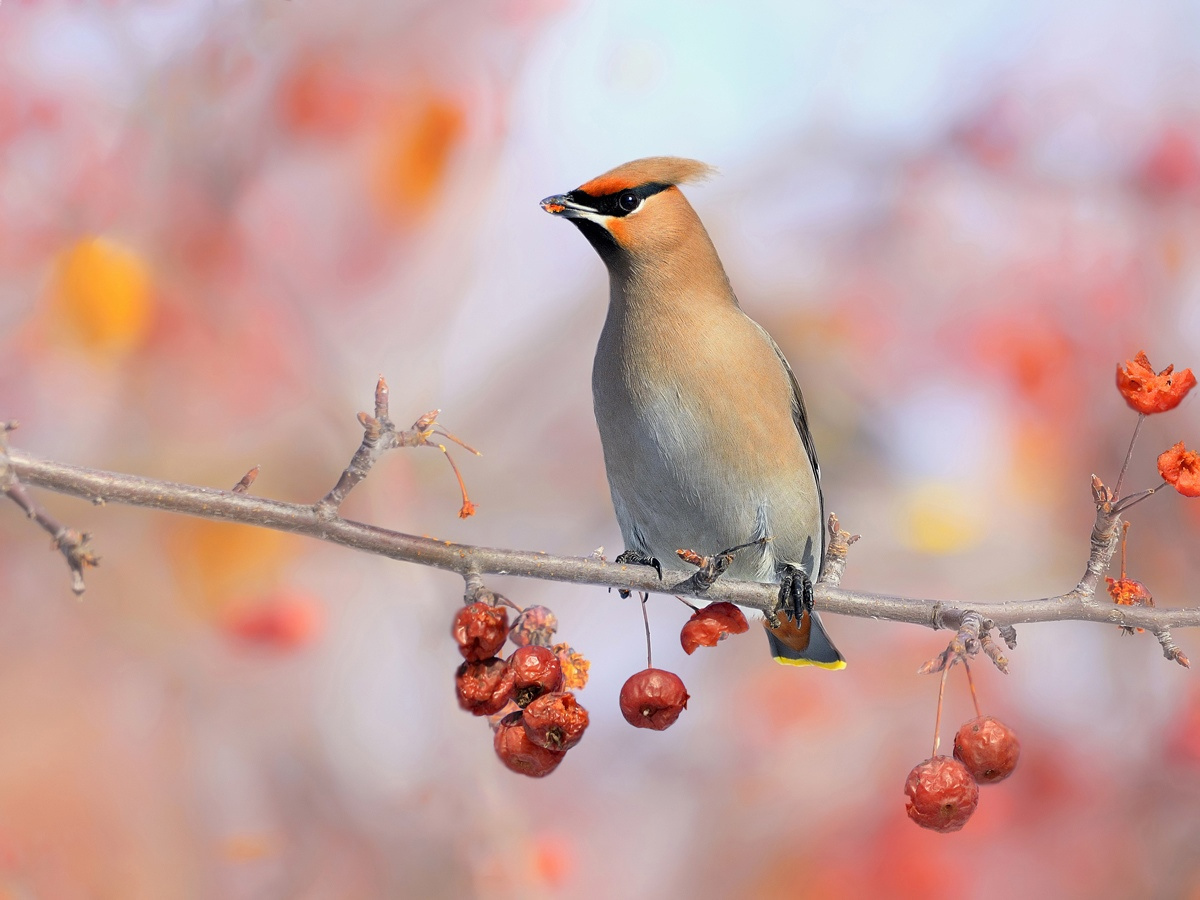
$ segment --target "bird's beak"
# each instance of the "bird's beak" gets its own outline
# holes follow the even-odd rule
[[[579,218],[589,214],[595,215],[595,211],[574,201],[567,195],[555,195],[543,199],[540,205],[547,213],[568,218]]]

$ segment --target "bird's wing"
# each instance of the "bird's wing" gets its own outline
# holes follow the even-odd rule
[[[812,435],[810,430],[802,392],[790,365],[777,344],[761,325],[755,325],[772,348],[790,381],[792,390],[792,417],[811,465],[820,509],[820,521],[818,527],[818,544],[820,551],[817,556],[818,572],[809,576],[815,581],[819,578],[823,568],[825,543],[825,509],[821,484],[820,468]]]

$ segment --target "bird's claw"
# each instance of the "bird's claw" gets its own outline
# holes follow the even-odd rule
[[[617,556],[613,562],[654,567],[660,581],[664,578],[661,563],[657,558],[631,550],[627,550]],[[631,595],[631,591],[624,589],[618,589],[619,595],[623,598],[627,598]]]
[[[786,615],[795,622],[800,622],[805,612],[812,612],[814,605],[814,587],[812,581],[804,570],[789,565],[782,572],[777,608],[784,610]]]

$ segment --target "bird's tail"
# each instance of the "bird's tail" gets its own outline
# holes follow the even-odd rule
[[[784,665],[799,666],[812,665],[828,669],[843,669],[847,663],[832,642],[815,611],[804,609],[798,622],[785,612],[780,617],[780,628],[773,628],[764,620],[772,655],[777,662]]]

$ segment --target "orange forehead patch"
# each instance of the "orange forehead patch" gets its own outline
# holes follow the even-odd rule
[[[579,190],[584,192],[593,197],[600,197],[637,187],[639,183],[631,182],[629,179],[610,175],[602,175],[580,186]]]
[[[594,197],[616,193],[646,184],[657,183],[672,185],[698,180],[709,176],[713,171],[709,166],[694,160],[672,157],[650,157],[629,162],[610,170],[582,185],[579,189]]]

